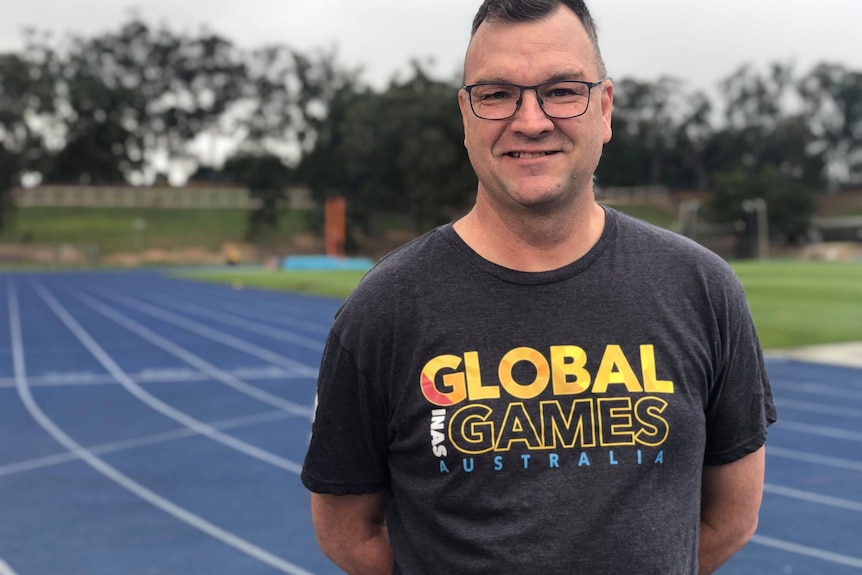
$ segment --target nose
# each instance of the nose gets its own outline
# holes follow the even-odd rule
[[[553,130],[554,126],[553,122],[545,113],[541,107],[536,89],[524,89],[521,95],[521,100],[518,108],[512,119],[511,126],[513,130],[520,132],[533,137],[537,136],[544,132]]]

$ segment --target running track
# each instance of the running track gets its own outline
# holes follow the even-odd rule
[[[317,549],[309,518],[308,495],[298,477],[312,418],[315,372],[338,300],[260,291],[169,279],[157,272],[4,274],[0,279],[0,575],[98,575],[339,574]],[[767,454],[767,484],[758,532],[754,540],[719,572],[724,575],[821,574],[862,574],[862,370],[770,359],[768,365],[779,409],[779,422],[771,429]]]

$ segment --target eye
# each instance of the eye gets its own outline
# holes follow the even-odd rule
[[[585,95],[587,91],[586,85],[574,82],[566,82],[564,83],[557,83],[546,86],[542,92],[543,98],[560,99],[567,99],[581,97]]]
[[[477,86],[473,88],[473,95],[475,100],[482,102],[503,101],[516,98],[517,90],[513,87],[502,85],[484,85],[482,86]]]

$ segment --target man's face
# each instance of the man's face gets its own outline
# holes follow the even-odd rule
[[[593,89],[588,109],[582,116],[568,119],[550,119],[540,108],[534,90],[524,90],[522,106],[513,117],[506,120],[485,120],[476,117],[471,110],[468,94],[462,90],[459,99],[465,132],[465,145],[479,180],[479,194],[503,208],[554,206],[573,200],[591,190],[592,177],[601,155],[602,146],[611,138],[612,84],[608,81]],[[597,60],[591,41],[578,17],[569,9],[561,6],[557,11],[541,20],[524,23],[483,22],[471,41],[465,61],[465,83],[498,82],[522,85],[534,85],[553,80],[574,80],[597,81]]]

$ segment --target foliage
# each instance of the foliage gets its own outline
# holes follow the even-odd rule
[[[751,219],[745,212],[744,205],[745,200],[762,199],[766,202],[770,237],[777,240],[800,241],[805,238],[810,218],[814,210],[813,191],[799,180],[782,173],[777,167],[766,164],[750,168],[739,168],[735,170],[718,174],[716,178],[713,201],[711,206],[713,214],[718,221],[731,222],[744,222]]]
[[[249,212],[246,238],[252,240],[259,238],[264,232],[278,229],[279,205],[285,198],[286,187],[294,180],[292,172],[279,157],[271,154],[242,154],[234,156],[227,161],[220,173],[231,181],[240,183],[247,187],[252,197],[260,201],[260,206]]]
[[[413,77],[403,82],[393,82],[385,92],[379,93],[354,85],[343,86],[332,101],[327,122],[321,127],[315,147],[305,157],[301,166],[301,176],[319,200],[336,195],[345,195],[350,209],[350,225],[368,233],[373,212],[383,209],[409,215],[414,231],[421,231],[449,220],[454,210],[465,206],[476,183],[463,147],[463,132],[457,100],[457,86],[430,79],[419,64],[414,64]]]
[[[249,219],[249,238],[277,225],[277,205],[287,182],[310,186],[317,201],[340,194],[348,199],[350,228],[357,233],[374,233],[374,220],[382,210],[407,215],[415,232],[454,218],[468,206],[477,185],[463,146],[463,131],[457,103],[458,83],[433,79],[415,62],[410,77],[377,90],[364,85],[359,72],[342,68],[333,52],[301,52],[281,43],[244,51],[225,38],[204,29],[196,33],[181,33],[133,18],[115,30],[58,43],[32,33],[19,53],[0,54],[0,226],[11,212],[11,190],[23,181],[148,184],[158,178],[179,182],[195,172],[229,176],[250,186],[264,206]],[[835,191],[862,185],[862,73],[833,63],[821,63],[803,75],[788,64],[776,63],[762,70],[746,64],[721,82],[718,99],[690,90],[681,79],[664,77],[654,80],[623,78],[615,79],[614,137],[605,149],[597,174],[600,186],[660,185],[675,190],[708,190],[717,193],[712,213],[724,224],[738,219],[738,199],[769,196],[771,226],[778,238],[797,238],[808,222],[811,195],[825,187]],[[222,165],[225,145],[234,157]]]

